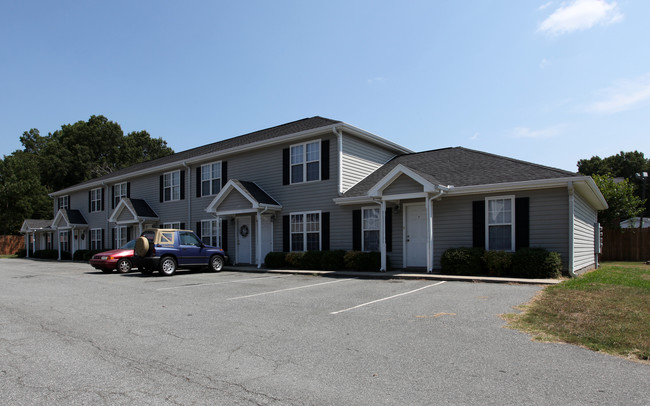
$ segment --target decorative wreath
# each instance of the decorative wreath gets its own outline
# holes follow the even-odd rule
[[[246,226],[245,224],[240,227],[240,235],[243,237],[247,237],[249,233],[249,229],[247,225]]]

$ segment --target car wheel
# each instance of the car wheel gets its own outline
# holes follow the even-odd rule
[[[159,269],[159,271],[162,275],[169,276],[173,275],[175,273],[177,265],[175,260],[171,257],[167,256],[168,257],[163,257],[160,262]]]
[[[224,263],[224,258],[219,255],[214,255],[210,258],[209,267],[210,271],[215,272],[219,272],[222,270]]]
[[[149,250],[149,241],[146,237],[142,236],[136,240],[135,248],[134,250],[137,255],[141,257],[145,257],[147,254]]]
[[[132,267],[132,265],[130,260],[125,258],[121,258],[117,263],[116,266],[116,270],[120,273],[127,273],[131,271]]]

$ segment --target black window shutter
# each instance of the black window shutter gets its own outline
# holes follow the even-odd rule
[[[284,215],[283,218],[283,252],[289,252],[291,251],[290,246],[290,216],[288,215]]]
[[[131,240],[131,227],[127,227],[127,242]]]
[[[321,241],[322,245],[321,250],[324,251],[330,251],[330,212],[324,212],[320,214],[322,215],[321,222],[322,227],[321,234]]]
[[[352,224],[353,250],[358,251],[362,251],[361,227],[362,229],[361,216],[361,210],[353,210],[352,215]]]
[[[115,186],[111,187],[111,209],[115,209],[115,198],[114,200],[115,193]]]
[[[199,221],[200,222],[196,222],[196,229],[195,231],[198,237],[201,238],[202,238],[202,234],[201,236],[202,231],[201,222]]]
[[[91,210],[91,192],[93,191],[89,191],[88,194],[88,211],[90,214]]]
[[[221,165],[222,165],[221,172],[222,180],[221,178],[222,187],[224,187],[228,180],[227,167],[227,161],[222,161]]]
[[[115,228],[112,228],[112,234],[111,232],[112,237],[112,241],[111,245],[112,249],[116,249],[115,238]]]
[[[159,185],[160,183],[159,194],[160,202],[163,202],[164,192],[164,181],[163,179],[164,175],[160,175]]]
[[[330,151],[329,149],[330,141],[328,140],[322,140],[321,143],[321,180],[329,180],[329,155]]]
[[[386,247],[386,251],[391,253],[392,249],[392,213],[392,208],[387,208],[386,210],[385,221],[385,231]]]
[[[99,248],[103,250],[106,247],[105,242],[105,235],[104,231],[105,231],[102,227],[101,232],[101,243]]]
[[[285,148],[284,150],[283,148],[283,185],[287,185],[290,184],[290,150],[289,148]],[[287,251],[285,250],[285,252],[289,252]]]
[[[185,228],[185,223],[181,222],[180,225],[180,229],[184,230]]]
[[[186,171],[182,170],[180,172],[180,199],[183,200],[185,199],[185,172]]]
[[[102,188],[101,191],[101,211],[104,211],[105,207],[105,203],[104,205],[105,199],[105,188]]]
[[[130,198],[130,182],[127,182],[126,184],[127,188],[126,195],[127,198]]]
[[[515,198],[515,249],[518,250],[521,248],[529,247],[529,197]]]
[[[472,201],[473,211],[473,247],[484,248],[485,246],[485,203],[484,199],[479,201]]]
[[[197,198],[201,197],[202,193],[201,186],[202,181],[201,177],[202,173],[201,166],[198,166],[196,169],[196,196]]]
[[[228,221],[227,219],[223,219],[221,223],[222,244],[221,248],[225,251],[229,250],[228,249]]]

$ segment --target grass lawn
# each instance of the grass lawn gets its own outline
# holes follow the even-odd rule
[[[650,355],[650,266],[642,263],[606,263],[600,269],[546,288],[529,303],[521,307],[522,313],[505,315],[510,327],[530,333],[538,340],[564,342],[583,346],[590,349],[637,360],[648,362]]]
[[[13,254],[11,255],[0,255],[0,258],[17,258],[17,255]]]

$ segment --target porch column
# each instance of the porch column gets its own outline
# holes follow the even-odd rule
[[[262,231],[261,233],[262,225],[262,218],[260,209],[258,208],[256,218],[256,247],[257,269],[261,268],[262,262],[261,256],[262,250]]]
[[[30,242],[29,231],[27,231],[27,233],[25,235],[26,242],[25,240],[26,246],[26,257],[29,258],[30,251],[30,247],[29,242]]]
[[[387,253],[385,233],[386,231],[386,224],[385,220],[386,212],[386,202],[382,199],[380,206],[380,243],[381,263],[380,272],[386,272],[387,268]]]
[[[426,251],[427,255],[427,272],[431,273],[433,269],[433,221],[432,201],[427,194],[425,201],[427,220],[427,247]]]
[[[57,237],[58,255],[58,259],[60,262],[61,258],[61,235],[59,230],[57,228]]]

